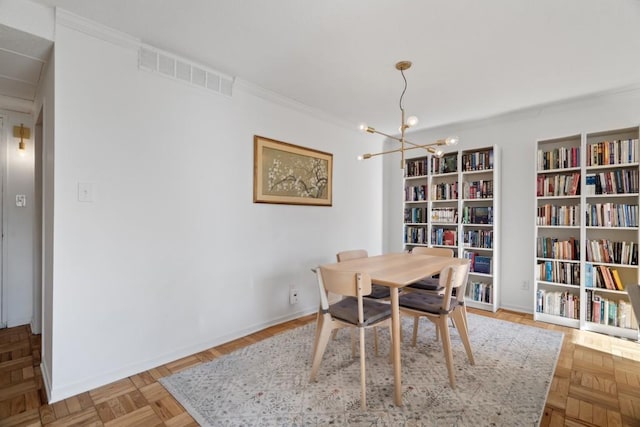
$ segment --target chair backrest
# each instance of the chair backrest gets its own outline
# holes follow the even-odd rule
[[[356,297],[370,294],[372,286],[369,274],[350,271],[337,270],[325,266],[321,266],[320,271],[325,293],[328,292],[338,295]]]
[[[446,267],[440,272],[439,285],[445,289],[443,295],[442,305],[441,308],[444,312],[448,312],[450,309],[452,294],[453,289],[456,289],[456,298],[461,302],[463,302],[469,271],[469,260],[461,260],[461,264]]]
[[[337,253],[336,258],[337,258],[337,262],[341,262],[346,261],[353,259],[366,258],[368,257],[368,252],[365,250],[360,249],[356,250],[352,250],[344,251]]]
[[[435,248],[429,247],[417,246],[412,249],[411,253],[419,255],[427,255],[447,257],[453,257],[454,253],[452,249],[444,248]]]

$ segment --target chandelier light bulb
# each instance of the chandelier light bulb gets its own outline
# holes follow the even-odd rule
[[[364,159],[363,155],[359,155],[358,157],[357,155],[357,160],[362,161]]]
[[[439,149],[435,151],[434,155],[439,158],[443,156],[444,153],[443,150]]]
[[[456,136],[449,136],[451,137],[447,137],[445,141],[447,146],[455,145],[459,142],[459,138]]]
[[[368,128],[368,125],[365,123],[360,123],[358,127],[359,131],[364,132],[366,132]]]
[[[408,116],[407,123],[406,121],[407,126],[412,127],[417,125],[419,121],[417,117],[418,116],[410,116],[409,118]]]

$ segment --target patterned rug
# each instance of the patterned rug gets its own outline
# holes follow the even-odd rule
[[[315,323],[280,334],[214,360],[159,380],[202,426],[312,426],[319,425],[395,426],[535,426],[539,424],[563,337],[561,333],[507,322],[469,313],[469,333],[476,365],[469,365],[463,346],[455,329],[451,328],[457,386],[451,390],[440,342],[435,340],[435,328],[426,318],[421,320],[417,347],[411,347],[412,318],[403,318],[402,372],[404,408],[393,405],[393,380],[392,365],[388,362],[389,336],[387,328],[379,328],[380,356],[374,356],[372,331],[367,330],[367,412],[360,409],[359,357],[351,358],[350,332],[340,331],[335,341],[330,341],[321,364],[317,382],[309,383],[310,363],[315,327]]]

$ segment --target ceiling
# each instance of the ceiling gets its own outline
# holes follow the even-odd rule
[[[355,126],[364,121],[382,131],[394,134],[400,123],[398,104],[403,85],[402,77],[393,65],[400,60],[411,60],[414,66],[405,72],[409,84],[403,102],[408,115],[418,115],[421,128],[490,116],[530,106],[640,84],[640,0],[483,0],[270,0],[34,0],[40,4],[59,7],[129,34],[153,46],[181,56],[287,97]]]
[[[45,64],[48,59],[53,43],[44,39],[0,24],[0,95],[30,101],[34,100],[38,84]]]

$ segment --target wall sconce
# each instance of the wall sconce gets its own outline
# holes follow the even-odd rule
[[[30,130],[28,127],[24,127],[22,123],[20,126],[14,126],[13,131],[13,136],[16,138],[20,138],[20,141],[18,145],[18,149],[21,154],[24,154],[26,151],[26,144],[24,141],[25,138],[28,139],[30,138]]]

